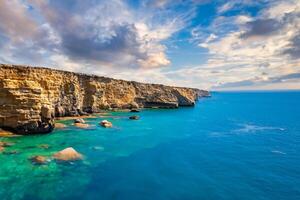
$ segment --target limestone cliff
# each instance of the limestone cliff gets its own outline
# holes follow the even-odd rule
[[[0,127],[8,129],[20,134],[42,133],[51,132],[54,127],[54,118],[58,116],[70,116],[83,115],[89,113],[98,112],[103,109],[120,108],[124,109],[152,107],[167,108],[176,108],[179,106],[193,106],[198,97],[210,95],[205,91],[191,88],[175,87],[167,86],[156,84],[147,84],[130,81],[118,80],[110,78],[102,77],[43,68],[0,64]]]

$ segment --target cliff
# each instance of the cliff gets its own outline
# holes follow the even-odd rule
[[[156,84],[148,84],[121,80],[56,70],[45,68],[0,64],[0,128],[9,129],[16,133],[22,134],[41,133],[51,132],[54,127],[54,118],[60,116],[75,116],[98,112],[105,109],[118,108],[126,109],[155,107],[162,108],[176,108],[179,106],[193,106],[197,98],[209,95],[207,91],[190,88],[176,87],[167,86]]]

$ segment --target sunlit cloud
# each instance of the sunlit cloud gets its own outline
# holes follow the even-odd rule
[[[110,1],[98,0],[81,1],[37,0],[6,0],[0,2],[0,63],[36,65],[78,72],[89,73],[117,78],[182,86],[188,86],[206,89],[223,89],[264,88],[273,89],[287,87],[286,89],[297,87],[300,78],[289,78],[284,81],[274,81],[281,77],[289,77],[300,72],[300,3],[296,0],[261,0],[257,1],[249,0],[218,1],[202,0],[148,1],[150,0],[132,1],[114,0]],[[192,53],[193,57],[185,58],[186,52]]]

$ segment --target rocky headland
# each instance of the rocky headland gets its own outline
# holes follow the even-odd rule
[[[71,72],[56,70],[47,68],[13,65],[0,64],[0,128],[19,134],[48,133],[52,131],[55,126],[55,117],[74,116],[86,115],[92,113],[96,113],[104,110],[113,109],[163,108],[176,108],[180,106],[194,106],[196,101],[200,97],[210,96],[207,91],[191,88],[166,86],[158,84],[149,84],[115,79]]]

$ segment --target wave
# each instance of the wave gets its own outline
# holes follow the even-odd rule
[[[259,126],[251,124],[240,124],[241,128],[239,129],[234,130],[234,132],[238,132],[251,133],[259,132],[268,130],[285,131],[285,129],[284,128],[268,126]]]
[[[270,151],[273,153],[280,154],[281,154],[285,155],[286,153],[281,151],[275,150]]]

